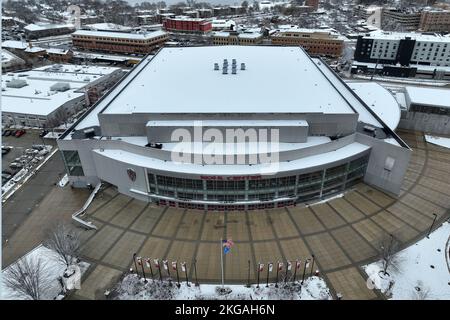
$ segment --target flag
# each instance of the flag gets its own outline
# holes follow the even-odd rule
[[[273,268],[273,263],[270,262],[268,265],[268,271],[271,272],[272,272]]]
[[[282,262],[278,262],[278,271],[281,271],[283,268],[283,263]]]
[[[290,271],[292,267],[292,265],[291,261],[288,261],[287,264],[287,270]]]
[[[142,258],[140,257],[138,257],[136,258],[138,265],[142,265]]]
[[[300,269],[301,265],[301,260],[297,260],[299,261],[296,261],[296,268],[299,269]]]
[[[231,250],[231,248],[234,244],[235,243],[231,240],[233,239],[229,239],[227,240],[222,240],[223,246],[223,253],[226,254]]]
[[[177,261],[173,261],[172,263],[172,267],[175,272],[177,269]]]
[[[165,270],[168,270],[168,261],[167,260],[163,260],[163,265]]]
[[[263,263],[259,263],[258,268],[258,272],[262,272],[264,268],[264,264]]]
[[[159,269],[160,267],[159,260],[158,259],[154,259],[154,261],[155,267]]]
[[[186,272],[186,262],[182,262],[181,265],[182,271],[185,272]]]
[[[146,258],[145,261],[147,269],[148,268],[150,268],[151,267],[150,262],[150,258]]]

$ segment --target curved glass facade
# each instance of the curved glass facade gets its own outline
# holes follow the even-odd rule
[[[160,205],[166,205],[207,210],[233,210],[256,209],[280,207],[310,200],[341,191],[356,183],[364,176],[368,161],[368,155],[359,158],[340,165],[309,173],[282,177],[264,178],[264,176],[234,177],[214,177],[214,180],[189,179],[161,175],[148,171],[148,191]]]

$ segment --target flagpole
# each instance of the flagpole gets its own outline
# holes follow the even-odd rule
[[[224,270],[223,261],[223,253],[222,246],[223,240],[221,237],[220,242],[220,248],[221,264],[221,275],[222,283],[222,287],[224,287],[224,272],[223,268]]]

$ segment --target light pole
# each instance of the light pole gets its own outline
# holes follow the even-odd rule
[[[311,272],[310,276],[314,275],[313,274],[314,268],[315,256],[316,255],[312,254],[312,259]]]
[[[195,258],[194,261],[194,271],[196,282],[195,281],[195,286],[199,287],[197,286],[199,286],[197,275],[196,260]]]
[[[437,218],[437,214],[435,213],[433,213],[434,218],[433,219],[432,223],[429,230],[427,234],[427,238],[429,239],[429,236],[431,232]]]
[[[249,259],[248,262],[248,278],[247,287],[250,288],[250,265],[251,263]]]
[[[135,266],[135,270],[137,277],[139,277],[138,272],[136,260],[136,257],[137,253],[134,253],[133,256],[133,261]]]

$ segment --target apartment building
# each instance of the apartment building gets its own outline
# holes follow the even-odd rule
[[[450,10],[426,10],[422,12],[420,21],[419,30],[427,32],[450,32]]]
[[[345,37],[327,29],[305,29],[294,26],[280,26],[282,27],[271,35],[271,42],[273,45],[292,46],[302,46],[310,55],[321,55],[325,56],[338,57],[342,55]]]
[[[160,47],[169,39],[168,34],[163,31],[156,31],[144,33],[135,33],[113,32],[86,30],[78,30],[72,34],[72,41],[74,46],[80,49],[89,50],[95,50],[120,53],[128,53],[147,54]]]

